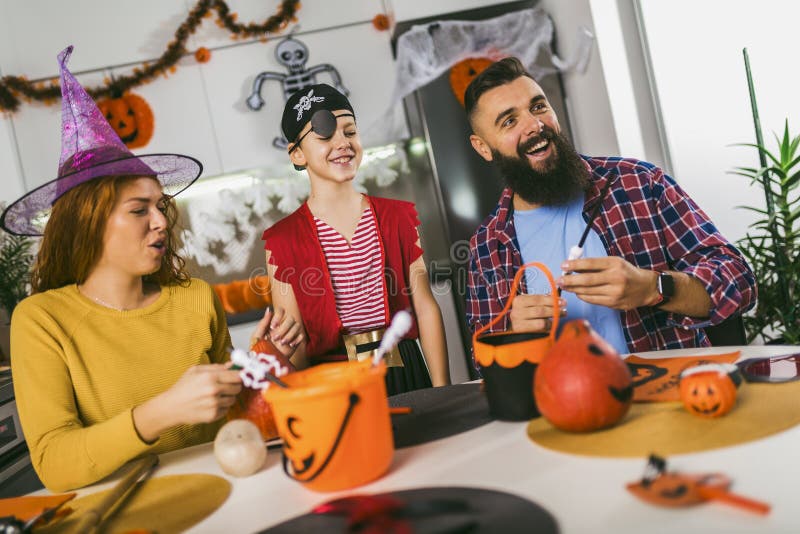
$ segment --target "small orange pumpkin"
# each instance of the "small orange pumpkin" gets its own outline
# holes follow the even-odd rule
[[[146,101],[141,97],[133,93],[125,93],[121,97],[104,99],[97,102],[98,108],[126,146],[130,148],[137,148],[145,146],[151,139],[154,128],[154,119],[152,110]]]
[[[737,388],[741,382],[741,377],[736,366],[732,364],[707,364],[688,368],[681,373],[679,390],[681,399],[687,411],[698,416],[708,418],[715,418],[726,414],[732,410],[736,403]]]
[[[204,63],[208,62],[211,58],[211,51],[205,47],[201,47],[196,50],[194,55],[197,62],[200,63]]]
[[[229,410],[227,416],[227,420],[240,419],[246,419],[254,423],[259,429],[264,440],[269,440],[279,436],[271,408],[264,398],[261,390],[248,387],[243,387],[236,400]],[[259,339],[252,346],[250,350],[257,353],[274,355],[282,365],[288,367],[290,373],[296,370],[289,360],[280,353],[271,342],[265,339]]]
[[[484,58],[469,58],[453,65],[450,70],[449,80],[452,91],[462,106],[464,106],[464,97],[466,89],[475,77],[493,63],[492,59]]]
[[[385,31],[389,29],[391,24],[389,17],[386,15],[381,13],[376,15],[372,20],[373,27],[377,30],[381,31]]]
[[[612,426],[624,417],[631,405],[633,393],[632,380],[628,367],[611,345],[596,333],[585,320],[573,320],[566,324],[559,338],[539,365],[534,380],[534,393],[538,410],[548,421],[561,430],[576,432],[592,431]]]

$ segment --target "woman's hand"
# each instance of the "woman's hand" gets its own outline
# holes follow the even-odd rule
[[[303,342],[304,336],[302,323],[298,322],[282,308],[278,308],[274,310],[268,307],[252,334],[251,338],[252,342],[259,339],[269,339],[273,344],[282,354],[288,358],[294,353],[299,344]]]
[[[239,372],[230,369],[231,363],[221,364],[198,365],[188,368],[172,387],[134,409],[133,414],[134,424],[141,438],[147,442],[155,441],[164,431],[180,424],[195,424],[212,422],[224,416],[235,400],[242,387]]]

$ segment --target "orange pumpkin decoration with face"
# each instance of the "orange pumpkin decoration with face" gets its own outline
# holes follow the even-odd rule
[[[392,431],[384,380],[386,366],[373,366],[370,360],[323,363],[283,377],[289,388],[271,387],[262,393],[273,408],[283,444],[283,469],[288,476],[314,491],[336,491],[357,487],[379,477],[390,468],[394,451]]]
[[[132,93],[125,93],[121,97],[105,99],[97,102],[98,108],[126,146],[130,148],[137,148],[145,146],[151,139],[154,127],[154,119],[152,110],[146,101],[141,97]]]
[[[486,58],[468,58],[456,64],[450,69],[449,80],[452,91],[462,106],[464,106],[464,95],[467,88],[474,78],[494,62]]]
[[[737,388],[741,382],[741,377],[736,366],[732,364],[708,364],[691,367],[681,373],[679,390],[681,399],[687,411],[698,416],[708,418],[715,418],[726,414],[732,410],[736,403]]]
[[[227,420],[240,419],[246,419],[254,423],[259,429],[264,441],[278,437],[278,432],[270,406],[263,397],[261,390],[248,387],[243,387],[236,400],[229,410],[227,416]],[[280,362],[282,366],[287,366],[290,373],[296,370],[289,360],[280,353],[271,342],[261,339],[254,343],[250,350],[257,353],[274,355]]]
[[[612,426],[624,417],[630,407],[633,392],[631,375],[627,366],[614,349],[592,329],[586,320],[575,320],[566,324],[559,338],[540,364],[535,375],[534,392],[537,406],[541,414],[556,427],[563,430],[575,432],[591,431]]]

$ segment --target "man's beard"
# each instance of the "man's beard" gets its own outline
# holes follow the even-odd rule
[[[587,190],[589,181],[586,167],[583,160],[563,135],[545,127],[539,135],[528,140],[517,148],[517,156],[508,157],[492,148],[493,160],[498,166],[507,184],[520,198],[529,203],[544,206],[564,205],[576,198],[579,193]],[[533,169],[525,153],[542,140],[549,140],[555,149],[555,157],[542,162],[546,167],[542,170]]]

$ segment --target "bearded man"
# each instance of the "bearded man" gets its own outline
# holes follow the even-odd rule
[[[722,236],[708,217],[671,177],[652,164],[629,158],[580,156],[563,135],[556,116],[544,92],[516,58],[506,58],[491,65],[473,80],[465,92],[465,106],[473,133],[469,140],[480,156],[499,167],[507,185],[494,212],[479,227],[470,242],[470,272],[468,278],[467,319],[472,332],[499,314],[509,298],[512,278],[523,264],[534,260],[546,264],[558,278],[560,315],[566,319],[585,318],[619,353],[704,346],[710,344],[703,329],[752,308],[756,301],[756,279],[738,250]],[[554,312],[547,279],[535,269],[526,270],[522,294],[515,297],[510,314],[492,327],[492,331],[547,332]],[[578,243],[588,224],[589,228],[581,259],[568,260],[570,248]],[[590,220],[598,201],[597,216]]]

